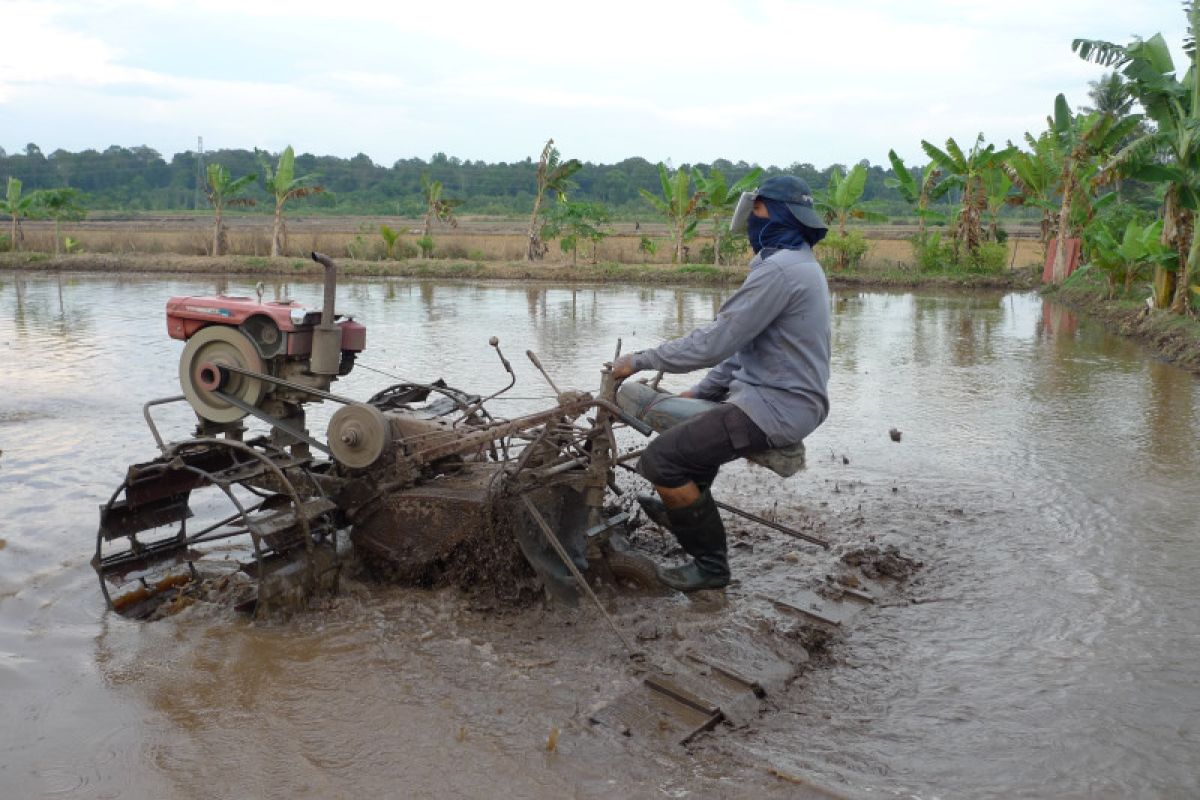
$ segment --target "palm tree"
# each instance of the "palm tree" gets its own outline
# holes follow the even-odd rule
[[[384,241],[385,249],[385,257],[388,259],[393,259],[395,255],[395,248],[400,236],[399,231],[391,228],[385,224],[381,224],[379,230],[380,234]]]
[[[701,199],[701,192],[689,192],[690,176],[684,169],[678,169],[673,176],[669,174],[665,164],[659,161],[658,168],[662,192],[662,198],[644,189],[639,189],[640,193],[661,213],[666,217],[672,233],[673,248],[672,263],[677,263],[683,259],[683,242],[693,235],[698,224],[698,211]]]
[[[756,185],[762,173],[762,169],[757,167],[732,185],[728,186],[725,178],[719,170],[713,168],[706,178],[699,169],[693,169],[692,178],[701,195],[700,214],[712,220],[713,230],[714,266],[720,266],[723,239],[729,228],[729,217],[742,192]]]
[[[83,219],[87,214],[81,204],[83,194],[74,188],[55,188],[57,189],[40,190],[32,194],[33,206],[44,211],[47,215],[53,218],[55,223],[54,243],[55,247],[54,254],[59,256],[61,240],[61,222],[67,220],[76,220]]]
[[[422,229],[421,249],[423,257],[427,257],[432,251],[431,226],[435,220],[447,224],[452,228],[457,228],[458,221],[452,210],[461,204],[462,200],[442,198],[443,184],[437,180],[430,180],[427,174],[422,174],[421,181],[426,208]]]
[[[295,157],[293,147],[289,144],[279,157],[275,170],[264,159],[262,163],[265,187],[275,197],[275,209],[272,235],[271,256],[280,256],[285,249],[286,230],[283,215],[284,204],[290,199],[300,198],[325,191],[323,186],[315,184],[316,175],[295,176]]]
[[[257,203],[254,199],[238,195],[259,177],[254,173],[234,179],[226,168],[217,163],[207,165],[207,198],[215,213],[214,234],[212,252],[213,257],[223,255],[227,249],[227,240],[225,227],[223,221],[223,212],[226,207],[237,206],[252,206]]]
[[[10,231],[10,244],[14,251],[19,251],[23,243],[24,235],[20,222],[21,217],[27,216],[37,200],[36,193],[22,196],[22,181],[10,176],[7,181],[6,199],[0,200],[0,212],[9,214],[11,218]]]
[[[540,157],[536,174],[536,189],[533,208],[528,231],[527,260],[532,261],[538,260],[544,255],[545,249],[540,238],[541,226],[539,219],[542,213],[542,205],[545,195],[549,192],[555,194],[560,202],[566,202],[566,190],[572,186],[570,177],[583,166],[578,159],[571,159],[565,162],[560,161],[560,154],[552,138],[547,140]]]
[[[1120,71],[1129,81],[1130,91],[1155,125],[1155,130],[1145,132],[1121,148],[1104,167],[1105,173],[1166,184],[1163,212],[1162,242],[1173,246],[1179,256],[1178,275],[1156,266],[1155,305],[1160,308],[1170,305],[1171,312],[1182,314],[1188,310],[1192,276],[1200,272],[1200,225],[1196,225],[1196,213],[1200,206],[1200,79],[1195,37],[1200,28],[1200,4],[1192,1],[1184,4],[1189,24],[1189,38],[1184,47],[1190,62],[1182,80],[1177,77],[1170,51],[1161,34],[1123,46],[1104,41],[1076,39],[1071,48],[1082,58]]]
[[[847,219],[851,217],[868,221],[886,221],[884,215],[860,207],[867,180],[867,167],[862,163],[857,163],[844,177],[840,168],[836,166],[832,169],[827,188],[814,191],[814,208],[824,216],[827,223],[838,222],[839,236],[844,238],[846,234],[845,226]]]

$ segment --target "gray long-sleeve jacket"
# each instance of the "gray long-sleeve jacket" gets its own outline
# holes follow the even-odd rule
[[[739,290],[724,303],[714,321],[683,337],[634,354],[634,367],[682,374],[702,367],[714,367],[694,389],[699,398],[730,401],[739,407],[766,433],[773,447],[784,447],[798,443],[826,418],[829,407],[827,389],[830,367],[830,299],[826,278],[810,247],[799,250],[764,250],[751,261],[749,274]]]

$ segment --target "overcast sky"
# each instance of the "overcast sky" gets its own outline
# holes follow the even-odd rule
[[[608,164],[633,156],[682,164],[725,158],[768,165],[852,163],[864,158],[883,164],[892,146],[912,163],[922,161],[919,140],[970,142],[979,131],[998,143],[1041,129],[1059,91],[1076,107],[1103,70],[1080,60],[1069,48],[1073,37],[1126,41],[1163,32],[1182,72],[1185,16],[1176,0],[943,0],[802,2],[797,0],[536,2],[453,0],[417,3],[311,0],[91,0],[79,2],[0,2],[0,145],[12,153],[33,141],[45,151],[147,145],[166,155],[195,148],[198,135],[207,149],[256,147],[345,156],[365,153],[379,164],[441,152],[464,159],[494,162],[536,157],[546,138],[553,135],[564,156]]]

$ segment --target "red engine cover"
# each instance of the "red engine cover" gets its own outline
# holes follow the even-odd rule
[[[212,324],[237,326],[254,316],[265,316],[273,320],[281,331],[290,334],[288,353],[294,355],[307,353],[311,345],[311,331],[320,321],[321,311],[307,309],[295,301],[261,303],[254,298],[221,296],[170,297],[166,305],[168,333],[172,338],[186,340],[202,328]],[[344,319],[336,324],[342,329],[341,349],[358,352],[365,349],[365,326],[350,319]]]

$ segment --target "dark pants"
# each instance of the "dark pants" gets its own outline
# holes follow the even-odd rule
[[[691,482],[709,485],[713,482],[721,465],[753,453],[769,450],[770,445],[766,435],[741,409],[731,403],[720,403],[710,410],[689,418],[669,428],[654,439],[640,458],[638,471],[655,485],[675,489]]]

